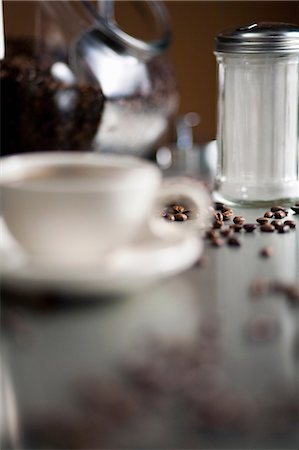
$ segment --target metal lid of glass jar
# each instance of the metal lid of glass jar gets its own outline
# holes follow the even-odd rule
[[[237,28],[238,29],[228,30],[221,33],[216,37],[216,52],[223,53],[240,53],[244,54],[269,53],[299,53],[299,26],[294,24],[266,22],[259,23],[255,23]]]

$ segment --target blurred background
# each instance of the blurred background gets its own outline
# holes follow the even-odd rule
[[[171,18],[173,34],[173,42],[169,51],[170,59],[174,65],[181,98],[179,112],[182,115],[190,111],[196,111],[200,117],[200,125],[194,129],[195,140],[199,142],[206,142],[215,138],[216,132],[216,98],[217,90],[215,58],[213,52],[215,36],[224,29],[253,22],[266,21],[276,21],[294,23],[299,23],[299,2],[295,1],[166,1],[167,7]],[[15,36],[30,36],[34,31],[34,14],[37,2],[31,1],[16,1],[4,0],[4,16],[6,31]],[[116,18],[120,25],[127,31],[139,37],[146,37],[147,30],[137,17],[136,6],[138,2],[122,1],[116,1]]]

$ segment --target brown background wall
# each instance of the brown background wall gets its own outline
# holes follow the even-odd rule
[[[201,125],[195,130],[196,139],[201,142],[215,138],[216,122],[216,95],[217,95],[215,58],[213,54],[214,39],[218,32],[224,29],[258,21],[275,21],[299,23],[299,2],[294,1],[167,1],[167,5],[171,18],[174,38],[170,53],[176,72],[181,94],[180,114],[195,110],[201,116]],[[4,1],[4,8],[6,32],[22,35],[30,35],[33,31],[35,2],[25,1]],[[132,29],[138,33],[144,25],[137,22],[126,1],[121,3],[120,14],[121,23],[125,24],[128,29]]]

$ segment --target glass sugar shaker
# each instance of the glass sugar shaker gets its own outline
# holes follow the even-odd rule
[[[218,79],[219,83],[217,140],[218,144],[218,174],[216,183],[219,197],[230,203],[253,205],[261,203],[286,202],[299,199],[299,25],[279,23],[259,23],[224,32],[217,36],[215,53],[218,64]]]

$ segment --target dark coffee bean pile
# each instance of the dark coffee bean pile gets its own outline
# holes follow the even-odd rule
[[[16,46],[8,41],[6,58],[1,62],[0,78],[1,96],[1,108],[6,113],[1,115],[1,147],[2,155],[34,151],[69,150],[91,150],[93,142],[99,127],[105,102],[100,86],[93,86],[80,83],[74,84],[67,84],[54,78],[51,71],[51,67],[37,62],[26,47],[10,48]]]
[[[236,232],[239,235],[244,233],[254,233],[257,228],[263,233],[272,233],[276,232],[280,234],[285,234],[296,228],[296,221],[289,219],[285,220],[289,213],[287,209],[281,206],[273,206],[270,210],[265,212],[263,217],[258,217],[256,220],[257,223],[247,223],[243,216],[234,216],[233,209],[220,202],[216,202],[212,211],[212,224],[205,234],[205,238],[209,241],[212,247],[222,247],[226,244],[231,247],[238,248],[242,246],[242,241],[236,236]],[[274,249],[271,247],[265,247],[260,249],[259,254],[262,258],[267,259],[274,255]],[[299,208],[299,201],[297,201],[292,208],[294,212],[296,208]],[[232,221],[233,223],[225,225],[225,221]]]

